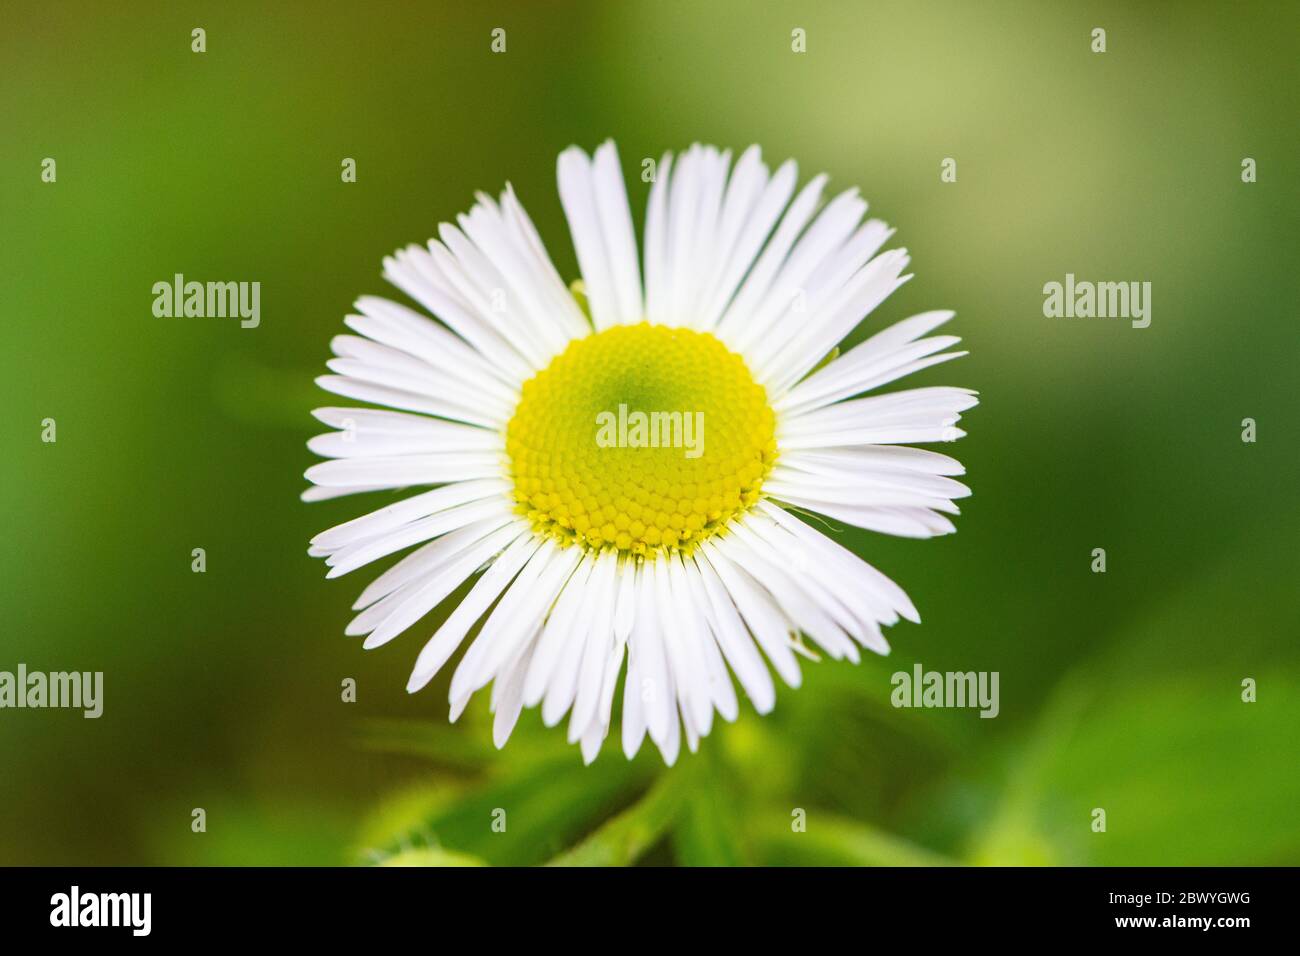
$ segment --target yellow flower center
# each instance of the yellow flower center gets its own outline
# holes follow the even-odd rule
[[[594,551],[610,547],[641,556],[660,550],[690,550],[759,500],[761,485],[775,458],[775,418],[763,387],[755,382],[743,360],[708,333],[642,323],[614,327],[574,341],[544,369],[523,385],[521,398],[505,433],[516,504],[538,533]]]

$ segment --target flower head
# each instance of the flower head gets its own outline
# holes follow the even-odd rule
[[[326,559],[331,578],[414,547],[363,590],[347,632],[376,647],[406,631],[468,581],[473,584],[420,651],[407,690],[421,690],[475,631],[450,683],[451,718],[456,720],[474,692],[491,683],[495,743],[503,746],[523,707],[539,705],[548,727],[568,716],[568,735],[590,762],[607,734],[622,674],[622,746],[630,758],[648,733],[669,764],[711,730],[714,712],[731,721],[739,711],[734,679],[760,713],[775,705],[773,671],[796,687],[805,637],[834,659],[859,660],[859,648],[888,653],[881,627],[920,617],[903,591],[881,573],[791,512],[810,512],[887,534],[928,537],[953,531],[954,499],[969,495],[954,459],[909,445],[955,440],[960,413],[977,403],[970,389],[933,387],[864,395],[924,367],[957,357],[955,336],[928,335],[954,313],[926,312],[886,328],[839,356],[834,350],[871,310],[907,279],[905,250],[880,251],[892,233],[851,189],[822,205],[823,175],[798,190],[793,161],[770,172],[753,146],[732,165],[730,153],[700,146],[662,158],[649,196],[642,268],[617,152],[606,142],[591,157],[572,147],[558,158],[559,189],[582,273],[582,283],[566,288],[511,187],[496,201],[486,195],[424,247],[410,246],[384,261],[384,276],[434,316],[380,298],[362,297],[346,323],[357,335],[337,335],[323,389],[381,408],[321,408],[314,415],[334,430],[308,443],[326,462],[309,467],[307,501],[360,492],[430,487],[314,537],[310,551]]]

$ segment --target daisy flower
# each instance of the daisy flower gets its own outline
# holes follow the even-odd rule
[[[558,186],[583,278],[566,287],[511,186],[496,200],[486,195],[424,247],[412,245],[385,259],[383,276],[433,316],[383,298],[359,298],[319,385],[332,393],[379,408],[326,407],[313,414],[333,430],[309,441],[310,450],[330,460],[308,468],[305,499],[429,487],[313,537],[309,553],[325,559],[331,579],[413,548],[362,590],[346,632],[377,648],[412,627],[455,592],[460,597],[420,651],[406,689],[420,691],[468,640],[450,683],[451,720],[489,683],[496,746],[503,746],[524,707],[539,706],[547,727],[568,718],[568,738],[590,763],[607,735],[621,674],[621,745],[630,759],[648,734],[669,765],[710,731],[715,716],[736,718],[739,686],[760,714],[774,707],[775,675],[794,688],[801,682],[798,656],[859,660],[860,648],[887,654],[882,628],[919,614],[893,581],[797,515],[808,513],[882,533],[922,538],[950,533],[963,467],[951,457],[908,445],[955,440],[960,414],[978,401],[969,388],[929,387],[866,395],[917,370],[960,356],[954,336],[929,334],[954,314],[928,311],[884,329],[840,355],[836,346],[908,276],[906,250],[880,251],[893,233],[851,188],[823,204],[824,174],[798,188],[794,161],[769,171],[756,146],[739,156],[700,145],[660,160],[649,195],[641,257],[616,149],[609,141],[589,156],[574,146],[558,158]],[[695,422],[699,447],[683,448],[677,437]],[[616,415],[618,441],[597,440]]]

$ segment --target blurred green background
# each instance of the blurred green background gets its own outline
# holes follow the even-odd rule
[[[1297,420],[1300,20],[1296,4],[952,3],[136,3],[109,15],[101,4],[5,3],[0,46],[0,301],[5,315],[0,670],[104,670],[105,714],[95,722],[70,711],[0,711],[0,863],[229,864],[403,862],[587,862],[1231,864],[1300,863],[1300,576]],[[372,653],[342,634],[360,578],[328,583],[305,549],[310,535],[371,507],[363,498],[300,504],[313,406],[335,403],[312,385],[356,295],[388,294],[379,259],[512,180],[566,277],[577,271],[553,181],[558,151],[616,138],[640,222],[639,159],[701,141],[799,159],[802,178],[825,169],[838,189],[856,184],[911,251],[916,278],[869,317],[865,330],[931,308],[954,308],[969,357],[906,383],[968,385],[983,393],[957,451],[973,488],[954,536],[921,543],[856,533],[841,538],[908,589],[925,621],[892,629],[890,659],[809,665],[801,691],[783,690],[769,719],[747,712],[666,773],[649,746],[629,765],[612,737],[591,769],[530,711],[504,752],[492,750],[484,694],[455,727],[446,723],[446,677],[412,698],[403,684],[431,621]],[[889,674],[919,661],[928,669],[1000,671],[1002,714],[891,708]],[[262,326],[243,331],[234,320],[154,318],[151,285],[180,271],[188,278],[262,282]],[[1043,318],[1041,286],[1070,272],[1082,279],[1152,281],[1153,324]],[[940,183],[942,158],[958,160],[958,182]],[[1107,574],[1089,572],[1094,547],[1108,550]],[[1242,157],[1258,161],[1258,183],[1240,181]],[[507,30],[507,53],[489,52],[492,28]],[[358,182],[340,182],[342,158],[357,159]],[[57,444],[39,441],[43,418],[57,419]],[[57,159],[57,183],[40,182],[42,158]],[[207,53],[190,52],[192,28],[207,30]],[[207,810],[207,833],[190,832],[193,807]],[[1255,445],[1239,439],[1244,417],[1259,422]],[[1091,832],[1092,808],[1107,809],[1107,833]],[[190,572],[194,547],[207,549],[207,573]],[[793,28],[807,30],[807,53],[790,52]],[[1107,29],[1107,53],[1089,51],[1096,26]],[[1239,699],[1245,677],[1258,681],[1257,703]],[[359,683],[356,703],[339,700],[346,677]],[[795,808],[807,811],[807,833],[791,833]],[[491,831],[493,809],[507,810],[507,832]]]

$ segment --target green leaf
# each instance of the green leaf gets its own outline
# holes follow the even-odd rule
[[[1294,758],[1295,727],[1300,727],[1300,680],[1280,671],[1255,672],[1261,694],[1257,703],[1242,702],[1237,680],[1219,672],[1156,677],[1090,693],[1072,691],[1079,703],[1044,734],[1050,745],[1039,747],[1009,788],[1001,812],[974,848],[974,862],[1002,864],[1049,863],[1080,865],[1231,865],[1243,862],[1293,864],[1300,856],[1300,768]],[[1095,809],[1105,810],[1106,832],[1095,832],[1092,825]]]
[[[503,763],[504,776],[465,790],[448,800],[432,800],[425,813],[408,814],[382,843],[370,845],[370,856],[382,859],[412,848],[431,847],[475,856],[492,865],[532,865],[542,862],[589,831],[642,784],[645,765],[612,759],[584,767],[576,751],[557,759],[523,764],[518,768]]]
[[[1140,865],[1191,865],[1294,864],[1300,856],[1300,763],[1295,758],[1295,728],[1300,727],[1300,680],[1290,659],[1291,645],[1277,636],[1294,632],[1300,620],[1295,601],[1242,601],[1243,594],[1292,594],[1300,564],[1294,551],[1260,568],[1251,546],[1230,555],[1160,603],[1135,616],[1104,642],[1104,650],[1057,688],[1027,750],[1014,769],[994,816],[972,844],[972,862],[997,864]],[[1210,653],[1189,652],[1194,634],[1218,635]],[[1259,696],[1254,704],[1241,700],[1241,680],[1254,678]],[[1106,832],[1093,831],[1094,810],[1105,810]]]
[[[480,867],[489,865],[484,861],[472,855],[436,848],[419,848],[401,852],[383,861],[379,865],[387,867]]]
[[[357,837],[358,848],[353,854],[358,863],[373,864],[404,852],[413,846],[428,848],[436,845],[436,838],[428,828],[427,822],[453,804],[462,794],[464,786],[457,782],[422,781],[399,790],[383,799],[367,816]]]
[[[888,866],[956,866],[955,861],[862,822],[848,819],[815,809],[807,811],[804,830],[796,831],[793,826],[794,819],[788,810],[774,808],[763,815],[764,824],[757,835],[765,854],[764,863],[791,865]]]
[[[702,773],[690,792],[677,817],[672,836],[677,862],[684,865],[697,866],[737,866],[751,862],[746,848],[742,844],[737,826],[737,817],[741,811],[742,792],[732,766],[723,758],[721,748],[706,741],[698,757],[708,767],[707,777]]]
[[[690,777],[688,766],[667,771],[652,788],[634,805],[612,818],[579,845],[549,861],[551,866],[625,866],[633,864],[667,832],[686,800],[685,788]]]
[[[740,846],[734,822],[734,813],[728,813],[724,807],[722,795],[716,787],[699,790],[687,800],[673,833],[673,841],[678,863],[691,866],[731,866],[742,865],[748,862]]]

